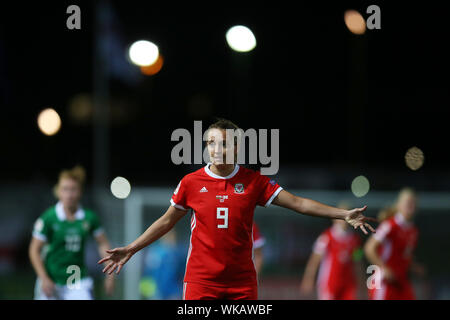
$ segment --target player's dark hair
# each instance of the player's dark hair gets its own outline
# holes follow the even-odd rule
[[[229,120],[224,118],[216,118],[216,122],[215,122],[208,127],[208,131],[210,129],[222,129],[220,130],[232,129],[236,130],[240,128],[236,125],[236,124]]]
[[[208,131],[212,129],[226,130],[229,129],[234,130],[236,133],[236,130],[240,129],[236,124],[229,120],[224,118],[220,118],[216,117],[215,119],[216,121],[209,126],[207,130]],[[238,143],[238,139],[235,135],[234,140],[234,144],[236,147]],[[234,160],[237,161],[237,153],[235,153]]]
[[[213,129],[228,130],[226,129],[236,130],[240,129],[236,124],[229,120],[224,118],[220,118],[216,117],[215,119],[216,121],[209,126],[207,130]],[[235,139],[234,143],[237,144],[237,137],[235,137]]]

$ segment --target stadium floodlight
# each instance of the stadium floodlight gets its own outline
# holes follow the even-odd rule
[[[365,33],[366,29],[366,23],[364,19],[360,13],[358,11],[354,10],[347,10],[344,15],[344,20],[346,25],[350,32],[354,34],[361,35]]]
[[[140,67],[142,75],[143,74],[149,76],[155,75],[156,74],[162,69],[164,62],[163,56],[160,53],[157,59],[152,65],[146,66],[142,66]]]
[[[362,197],[366,195],[369,192],[370,186],[369,180],[364,176],[360,175],[353,180],[351,186],[352,193],[357,197]]]
[[[126,178],[122,177],[117,177],[112,181],[111,186],[111,191],[113,195],[117,198],[122,199],[126,199],[129,195],[131,191],[131,186],[129,182]]]
[[[37,122],[39,127],[40,131],[46,135],[51,136],[55,134],[60,130],[61,124],[61,119],[59,115],[55,110],[51,108],[47,108],[47,109],[42,110],[38,116]]]
[[[256,39],[253,33],[250,29],[245,26],[241,25],[237,25],[230,28],[226,33],[226,40],[231,49],[238,52],[248,52],[252,50],[256,47]]]
[[[158,46],[151,42],[146,40],[140,40],[135,42],[130,46],[128,54],[130,59],[132,63],[141,67],[145,66],[149,66],[153,64],[157,61],[159,55],[159,51]]]

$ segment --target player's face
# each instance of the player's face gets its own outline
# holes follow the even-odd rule
[[[404,194],[399,200],[398,207],[399,211],[404,215],[406,219],[411,219],[413,216],[415,212],[416,208],[416,199],[414,195],[410,194]]]
[[[58,187],[58,199],[62,202],[64,206],[71,208],[78,206],[78,203],[81,197],[81,187],[77,181],[69,178],[65,178],[60,180]]]
[[[214,165],[229,164],[234,163],[234,156],[237,152],[235,147],[233,143],[234,139],[228,141],[226,135],[226,130],[216,129],[209,129],[207,136],[207,140],[206,142],[211,161]],[[229,154],[228,158],[231,158],[227,160],[227,153]]]

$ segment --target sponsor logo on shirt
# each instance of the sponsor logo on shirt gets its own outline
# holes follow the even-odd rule
[[[228,200],[228,195],[216,195],[216,199],[220,199],[220,202],[224,202],[227,198]]]
[[[207,192],[209,191],[205,188],[207,187],[203,187],[200,191],[200,193]]]
[[[271,179],[273,180],[271,180],[268,182],[272,185],[275,185],[276,184],[275,180]]]
[[[234,189],[234,193],[240,194],[244,193],[244,185],[241,183],[237,183],[236,185],[235,183]]]

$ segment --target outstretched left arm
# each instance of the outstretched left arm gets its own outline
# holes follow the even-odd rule
[[[350,210],[340,209],[323,204],[317,201],[296,196],[283,189],[275,198],[272,203],[279,206],[287,208],[302,214],[333,219],[343,219],[356,229],[359,228],[366,234],[368,234],[365,228],[366,226],[371,232],[376,232],[366,221],[377,221],[376,219],[364,216],[363,213],[366,210],[367,206]]]

